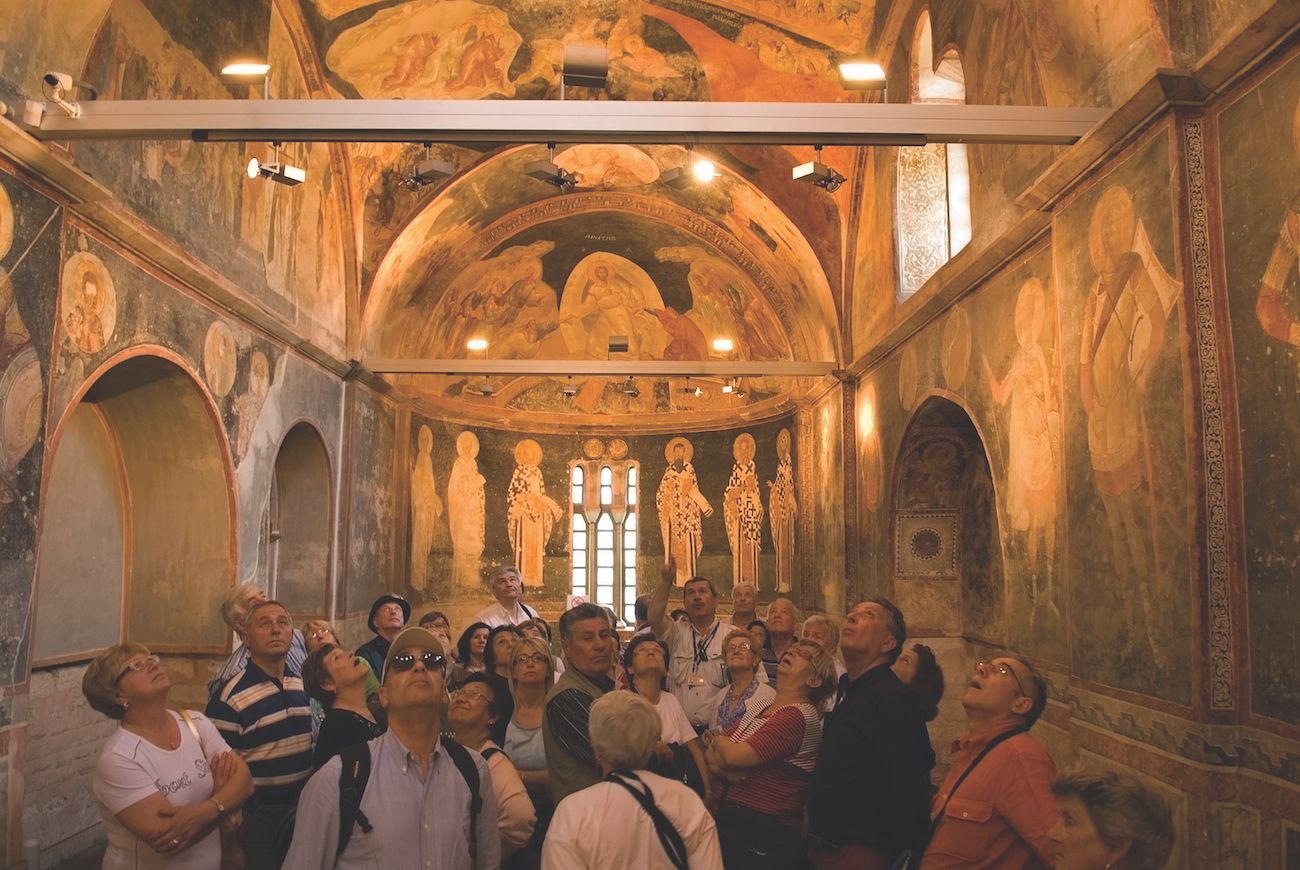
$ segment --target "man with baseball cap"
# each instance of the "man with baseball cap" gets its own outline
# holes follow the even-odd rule
[[[403,629],[410,617],[411,607],[408,601],[399,595],[388,593],[378,597],[371,606],[367,625],[376,636],[356,649],[356,654],[367,661],[376,675],[381,673],[392,642]]]
[[[425,629],[413,626],[395,634],[381,667],[382,681],[379,697],[388,714],[389,731],[364,745],[370,762],[365,777],[344,768],[349,752],[331,759],[309,780],[299,799],[297,825],[284,868],[418,867],[439,870],[476,870],[499,867],[500,855],[496,800],[487,763],[478,754],[440,736],[446,660],[441,642]],[[340,779],[349,774],[356,784],[348,794],[359,794],[359,799],[344,810]]]

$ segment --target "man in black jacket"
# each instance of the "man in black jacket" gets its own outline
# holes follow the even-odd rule
[[[839,641],[848,673],[841,678],[836,707],[824,721],[822,745],[808,798],[813,862],[821,870],[886,870],[901,851],[920,847],[928,829],[929,775],[935,761],[925,725],[891,666],[905,645],[906,627],[902,613],[888,599],[878,598],[856,605],[847,615]]]

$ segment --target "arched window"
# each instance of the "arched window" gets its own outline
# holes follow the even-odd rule
[[[603,606],[611,607],[629,624],[634,622],[634,604],[637,592],[636,585],[638,466],[630,460],[577,460],[571,467],[571,593]],[[587,479],[593,480],[595,486],[588,488]]]
[[[946,262],[971,240],[970,182],[967,150],[964,144],[933,143],[925,146],[898,149],[898,174],[896,220],[898,260],[898,286],[900,300],[909,297]],[[965,103],[964,72],[957,52],[953,49],[944,54],[937,65],[933,62],[931,21],[928,12],[922,12],[918,23],[913,53],[914,62],[911,90],[912,102]]]

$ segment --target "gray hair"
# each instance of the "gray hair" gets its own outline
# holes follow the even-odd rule
[[[770,616],[771,606],[781,603],[788,605],[792,609],[796,625],[796,634],[799,630],[799,626],[802,622],[802,611],[793,601],[788,598],[782,597],[778,597],[768,604],[768,613]]]
[[[802,626],[801,633],[806,633],[810,626],[824,626],[829,634],[829,639],[831,648],[827,650],[833,654],[838,646],[840,634],[840,630],[838,622],[826,616],[818,614],[814,614],[807,617]]]
[[[224,597],[220,609],[221,616],[229,628],[237,632],[242,631],[244,622],[247,618],[249,609],[246,604],[248,596],[254,592],[260,591],[260,587],[252,582],[242,582],[231,588]]]
[[[609,624],[609,612],[604,608],[589,602],[585,602],[566,611],[560,616],[559,623],[560,636],[562,641],[567,641],[571,639],[574,622],[598,618]]]
[[[631,770],[644,768],[662,735],[662,724],[656,708],[639,695],[624,690],[604,694],[593,703],[589,716],[589,732],[594,753],[613,770]]]

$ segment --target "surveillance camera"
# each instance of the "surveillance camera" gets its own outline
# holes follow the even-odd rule
[[[47,71],[43,77],[43,81],[52,88],[57,88],[66,91],[72,89],[74,84],[72,77],[67,74],[54,71]]]

